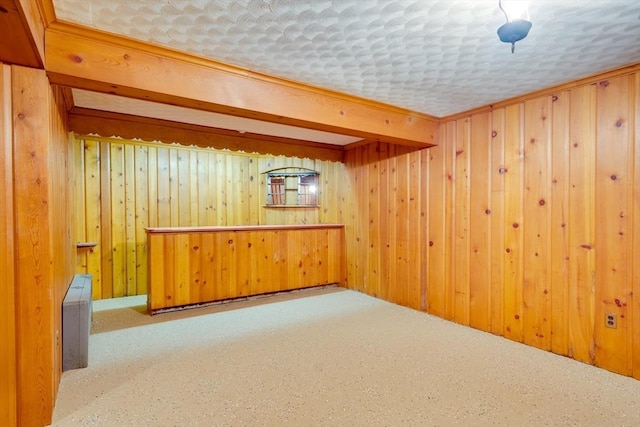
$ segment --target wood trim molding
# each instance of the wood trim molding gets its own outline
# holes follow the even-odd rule
[[[177,143],[188,146],[193,145],[206,148],[227,149],[234,151],[254,152],[262,154],[281,155],[304,158],[310,158],[342,162],[344,150],[342,146],[310,142],[258,134],[242,133],[227,130],[174,122],[164,120],[74,107],[69,111],[69,130],[82,135],[96,134],[105,137],[118,137],[126,139],[141,139],[145,141],[159,141],[167,143]]]
[[[299,224],[297,225],[260,225],[238,226],[211,226],[189,227],[151,227],[145,229],[148,234],[184,233],[209,232],[236,232],[275,230],[289,230],[312,229],[323,229],[344,228],[344,224]]]
[[[55,22],[46,29],[46,61],[49,78],[55,84],[209,111],[277,123],[337,133],[396,144],[426,147],[434,145],[438,122],[437,118],[396,107],[257,73],[176,51],[70,24]]]
[[[69,111],[73,108],[74,108],[75,103],[74,102],[73,92],[72,92],[71,88],[65,87],[59,87],[61,88],[65,106],[66,110]]]
[[[45,29],[50,25],[57,20],[54,7],[53,0],[32,0],[36,5],[40,16],[42,20],[43,26]],[[20,0],[23,1],[30,1],[28,0]],[[43,41],[44,43],[44,36]]]

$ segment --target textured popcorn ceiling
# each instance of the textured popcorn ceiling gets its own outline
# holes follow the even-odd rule
[[[444,116],[640,61],[640,0],[531,0],[529,9],[533,26],[528,38],[516,44],[515,54],[511,54],[509,46],[498,41],[496,30],[505,20],[495,0],[114,0],[54,0],[56,15],[60,19],[166,46],[257,71],[351,94],[437,116]]]

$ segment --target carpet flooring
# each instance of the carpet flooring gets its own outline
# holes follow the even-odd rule
[[[327,287],[150,316],[146,315],[146,296],[95,301],[88,367],[63,373],[53,418],[53,426],[608,426],[640,426],[640,381],[616,374],[348,290]]]

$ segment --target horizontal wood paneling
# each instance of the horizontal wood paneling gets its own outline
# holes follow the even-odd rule
[[[343,194],[344,168],[342,163],[304,158],[235,153],[207,148],[186,147],[174,144],[150,143],[109,138],[75,137],[75,149],[81,155],[75,156],[75,165],[80,171],[81,181],[76,186],[84,195],[75,199],[78,216],[78,233],[82,233],[87,242],[99,242],[96,247],[82,252],[78,271],[92,274],[94,279],[93,295],[95,299],[147,293],[148,257],[144,229],[148,227],[280,225],[341,223],[340,202]],[[302,167],[320,172],[319,208],[266,208],[266,171],[283,167]]]
[[[521,99],[514,103],[445,121],[440,125],[439,144],[420,155],[400,147],[378,144],[354,148],[345,154],[348,181],[344,186],[354,198],[345,200],[348,287],[411,307],[423,307],[432,314],[640,379],[640,355],[639,253],[640,131],[639,70],[633,69],[628,72],[538,96]],[[617,329],[605,328],[605,313],[617,316]],[[411,206],[416,199],[420,207],[418,216]],[[406,254],[416,250],[416,258]]]
[[[288,228],[208,228],[200,230],[189,229],[172,231],[150,229],[148,233],[149,265],[148,274],[148,309],[150,313],[163,309],[256,295],[274,292],[342,282],[343,276],[342,270],[344,230],[342,226],[327,225],[307,228],[294,227]]]

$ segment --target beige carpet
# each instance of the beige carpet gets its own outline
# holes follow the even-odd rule
[[[145,313],[146,296],[95,302],[88,368],[64,372],[53,419],[56,426],[482,426],[640,426],[640,381],[618,375],[357,293],[336,288],[326,288],[147,317]]]

